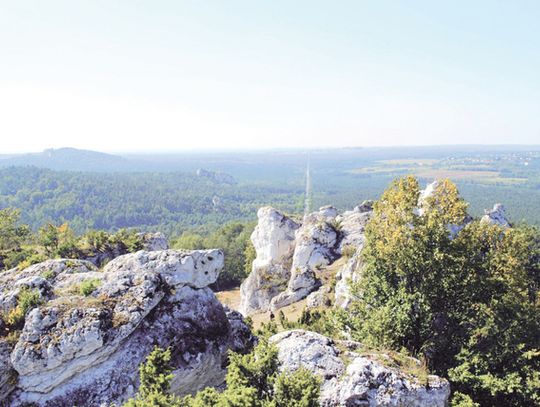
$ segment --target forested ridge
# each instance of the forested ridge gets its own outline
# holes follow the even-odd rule
[[[189,173],[174,172],[168,173],[103,173],[56,171],[31,167],[13,167],[0,170],[0,209],[11,207],[21,209],[21,221],[36,230],[45,223],[61,224],[67,222],[75,232],[81,233],[94,229],[114,231],[124,228],[137,228],[141,230],[161,231],[170,236],[180,235],[184,231],[198,228],[207,232],[233,220],[254,220],[258,207],[268,203],[293,212],[301,200],[301,191],[288,186],[228,185]]]
[[[231,221],[250,222],[255,220],[257,209],[268,204],[289,213],[303,213],[304,180],[301,172],[287,174],[264,172],[247,180],[241,178],[237,184],[231,185],[206,177],[197,176],[195,172],[91,172],[61,171],[32,167],[10,167],[0,169],[0,208],[21,208],[21,220],[35,231],[45,223],[57,224],[68,223],[73,230],[79,234],[95,229],[113,232],[123,228],[136,228],[142,231],[162,231],[171,239],[187,231],[208,235]],[[390,174],[349,174],[334,170],[315,169],[312,174],[313,194],[313,209],[323,205],[331,204],[342,210],[350,209],[365,199],[377,199],[392,179]],[[511,219],[517,222],[522,221],[532,224],[540,224],[540,191],[533,185],[485,185],[460,179],[457,184],[470,205],[470,213],[477,216],[496,202],[504,203]],[[432,181],[425,178],[422,183]]]

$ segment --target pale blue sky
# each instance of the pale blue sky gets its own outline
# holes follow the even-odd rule
[[[174,150],[200,148],[239,148],[508,143],[540,144],[540,1],[392,1],[384,0],[362,1],[133,1],[53,1],[0,0],[0,152],[8,152],[66,146],[114,151]]]

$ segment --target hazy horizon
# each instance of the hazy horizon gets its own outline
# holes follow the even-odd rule
[[[157,155],[161,154],[166,155],[193,153],[220,153],[224,154],[233,153],[253,153],[276,152],[294,152],[354,150],[403,149],[417,150],[426,149],[438,149],[481,148],[484,150],[497,150],[506,151],[514,149],[540,149],[540,144],[474,144],[436,144],[414,145],[363,146],[326,146],[290,147],[246,148],[212,149],[198,148],[179,150],[170,149],[156,150],[125,150],[87,149],[70,146],[52,147],[48,147],[38,150],[29,149],[16,151],[0,151],[0,155],[38,154],[50,150],[58,150],[69,149],[116,155]]]
[[[540,140],[540,78],[540,27],[537,23],[540,3],[531,1],[513,3],[488,1],[443,3],[419,1],[405,3],[344,1],[332,4],[316,1],[257,3],[245,1],[172,2],[164,0],[150,3],[125,1],[73,3],[65,0],[31,1],[0,3],[0,55],[6,63],[0,64],[0,99],[2,150],[9,153],[65,146],[102,151],[175,151],[322,147],[473,144],[531,144]]]

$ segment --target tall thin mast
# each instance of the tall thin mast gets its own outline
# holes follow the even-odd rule
[[[304,212],[304,216],[308,215],[312,210],[311,206],[312,206],[311,178],[310,173],[310,156],[308,155],[306,170],[306,182],[305,197]]]

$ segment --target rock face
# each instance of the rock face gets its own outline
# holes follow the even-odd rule
[[[353,211],[347,211],[337,219],[342,224],[342,230],[344,236],[341,243],[341,253],[348,256],[347,263],[340,269],[336,275],[335,298],[335,305],[347,308],[352,298],[350,287],[351,282],[355,282],[360,278],[361,270],[361,252],[365,242],[365,228],[371,217],[373,212],[373,203],[370,201],[365,201],[360,205],[355,207]]]
[[[240,289],[241,295],[240,311],[245,315],[261,310],[269,309],[271,299],[285,288],[290,277],[290,271],[295,245],[295,232],[301,227],[298,223],[271,207],[264,207],[258,210],[258,223],[250,238],[256,251],[256,257],[252,266],[252,271],[248,277],[242,284]]]
[[[328,338],[312,332],[301,330],[292,330],[275,335],[269,339],[278,347],[281,369],[292,372],[302,366],[320,377],[322,381],[320,401],[322,407],[383,406],[415,406],[446,407],[450,391],[449,382],[436,376],[427,376],[423,382],[406,372],[390,367],[392,359],[387,355],[359,353],[360,344],[348,341],[337,344]],[[421,363],[411,358],[411,363]]]
[[[8,312],[16,306],[18,293],[24,285],[39,293],[42,303],[27,313],[21,333],[14,346],[0,336],[0,360],[4,362],[0,366],[0,400],[15,406],[31,403],[41,406],[63,406],[67,405],[92,406],[121,402],[134,394],[138,385],[138,367],[155,346],[172,349],[175,378],[172,382],[172,391],[182,395],[210,385],[219,385],[223,380],[225,372],[223,368],[227,350],[243,351],[250,348],[253,338],[238,313],[224,309],[208,286],[216,281],[224,262],[223,253],[219,250],[185,252],[170,250],[148,252],[142,251],[118,257],[112,261],[99,273],[90,262],[70,260],[53,260],[33,266],[21,271],[14,269],[2,275],[1,286],[9,291],[0,298],[2,309]],[[86,280],[92,280],[95,288],[84,296],[79,285]]]
[[[331,207],[324,207],[319,211],[306,216],[302,225],[296,233],[296,243],[292,262],[291,275],[286,290],[271,299],[271,309],[275,310],[300,300],[318,288],[321,284],[316,275],[316,270],[331,263],[338,258],[339,232],[336,228],[335,222],[336,210]]]
[[[510,223],[507,218],[505,209],[503,205],[499,203],[494,205],[493,209],[489,210],[485,210],[485,215],[481,218],[481,222],[486,223],[498,225],[502,227],[510,227]]]
[[[320,287],[322,283],[317,276],[319,270],[331,264],[346,251],[359,251],[364,242],[364,229],[372,213],[372,202],[365,202],[353,210],[339,214],[335,208],[330,206],[323,207],[318,211],[305,216],[301,225],[272,208],[263,208],[258,212],[259,222],[251,238],[258,254],[253,264],[253,270],[241,287],[241,303],[240,310],[245,316],[257,312],[273,311],[303,299]],[[326,303],[324,298],[314,299],[309,302]],[[344,278],[341,285],[347,285]]]
[[[362,266],[361,255],[362,245],[356,249],[352,257],[347,262],[338,272],[336,275],[335,298],[335,303],[336,305],[345,309],[348,308],[353,298],[351,291],[350,284],[356,282],[360,279]]]
[[[342,236],[340,244],[340,253],[343,254],[343,250],[348,247],[355,249],[361,248],[364,244],[365,238],[364,234],[365,232],[365,228],[370,219],[373,212],[373,201],[365,201],[358,205],[351,211],[347,211],[342,214],[337,216],[336,219],[337,224],[339,224]]]

